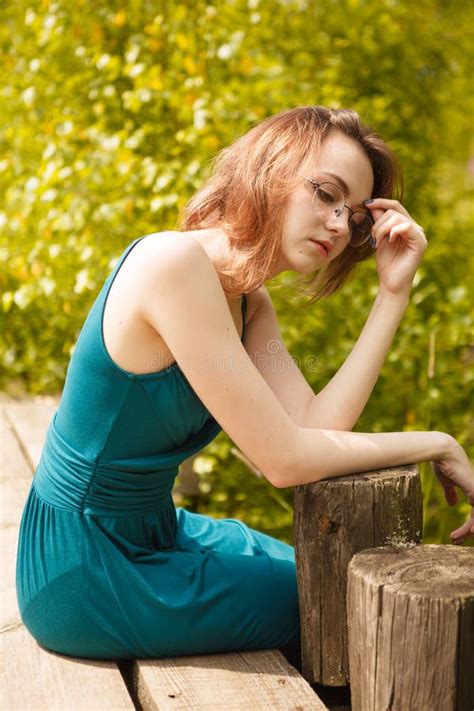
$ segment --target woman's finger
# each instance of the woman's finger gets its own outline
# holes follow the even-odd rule
[[[474,508],[471,515],[463,525],[451,532],[450,536],[453,541],[457,543],[462,543],[466,537],[474,536]]]
[[[415,237],[414,231],[415,227],[415,223],[403,219],[401,215],[390,210],[386,215],[385,219],[380,219],[372,229],[372,235],[376,240],[378,245],[386,241],[390,243],[394,241],[397,235],[403,235],[409,231],[413,233],[412,236]]]
[[[387,210],[392,209],[409,217],[411,217],[406,209],[398,200],[394,200],[386,198],[378,198],[374,198],[369,201],[365,201],[364,204],[367,208],[371,209],[381,208]]]
[[[453,542],[457,544],[461,544],[462,543],[468,538],[470,534],[468,529],[462,528],[463,529],[458,529],[450,534],[450,537]]]
[[[372,228],[372,235],[377,239],[382,239],[383,235],[389,232],[389,231],[394,225],[398,224],[401,219],[403,219],[400,213],[396,213],[391,210],[384,213],[374,224]]]
[[[413,223],[405,221],[395,225],[390,229],[390,233],[388,236],[388,242],[391,243],[398,235],[406,233],[413,227]]]

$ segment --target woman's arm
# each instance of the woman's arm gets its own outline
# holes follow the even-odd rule
[[[338,430],[352,430],[363,410],[371,394],[392,341],[408,303],[409,297],[408,293],[392,294],[381,289],[378,294],[364,327],[352,351],[338,371],[324,388],[310,400],[304,418],[304,426],[310,428],[324,428]]]
[[[308,427],[328,427],[332,429],[351,430],[357,421],[370,396],[389,348],[407,305],[414,276],[426,250],[428,244],[423,230],[398,201],[382,198],[377,198],[366,202],[375,220],[372,235],[376,241],[376,260],[379,279],[379,291],[369,317],[357,342],[348,358],[325,388],[310,401],[304,418]]]
[[[443,487],[447,503],[453,506],[457,501],[457,493],[455,487],[460,487],[465,493],[469,503],[474,507],[474,468],[462,447],[454,438],[444,432],[400,432],[372,434],[298,428],[293,465],[288,468],[285,476],[279,480],[278,487],[285,487],[306,484],[325,479],[406,464],[431,461],[434,472]],[[471,515],[465,523],[451,533],[452,540],[461,544],[468,536],[474,536],[474,508]]]
[[[293,467],[288,470],[286,478],[280,482],[280,487],[306,484],[318,480],[330,478],[406,464],[444,459],[453,447],[453,438],[442,432],[427,432],[417,431],[409,432],[373,433],[346,432],[324,429],[311,429],[299,428],[297,438],[297,450],[294,457]]]
[[[294,422],[251,360],[239,337],[215,269],[200,244],[184,237],[174,241],[156,239],[148,248],[141,250],[140,279],[135,288],[134,296],[144,320],[160,334],[174,355],[184,377],[208,410],[250,461],[276,488],[316,481],[321,479],[413,462],[447,459],[453,474],[446,475],[466,492],[474,487],[474,474],[465,454],[451,436],[438,432],[421,432],[365,434],[324,429],[309,429]],[[462,453],[455,460],[450,453],[455,444]]]

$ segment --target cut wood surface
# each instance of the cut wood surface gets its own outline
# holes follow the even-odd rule
[[[1,488],[2,575],[0,584],[1,602],[1,644],[3,660],[0,699],[0,707],[9,711],[65,711],[114,709],[118,711],[137,708],[116,662],[69,657],[53,653],[40,647],[22,624],[17,604],[15,584],[15,572],[18,529],[23,509],[31,484],[33,472],[39,461],[46,432],[59,401],[57,397],[40,397],[14,400],[2,392],[0,396]],[[151,660],[137,660],[131,663],[138,693],[144,704],[143,708],[164,709],[174,707],[211,711],[215,709],[285,709],[318,710],[327,708],[297,671],[286,660],[278,650]],[[119,662],[123,670],[130,667]]]
[[[350,662],[352,705],[353,711],[378,711],[382,709],[415,709],[419,711],[471,711],[474,707],[474,549],[443,545],[416,545],[379,548],[359,553],[352,558],[348,571],[349,658]]]
[[[346,606],[347,568],[353,555],[361,550],[401,542],[420,542],[422,533],[422,493],[417,465],[409,465],[342,477],[295,487],[294,504],[294,534],[301,619],[303,676],[310,682],[331,686],[343,686],[349,683],[348,642]]]
[[[158,661],[141,660],[136,662],[134,681],[139,701],[145,711],[168,711],[172,709],[221,709],[227,711],[242,709],[252,709],[264,711],[271,709],[286,711],[293,709],[321,711],[327,708],[294,668],[288,663],[280,652],[274,650],[193,657],[170,658]]]

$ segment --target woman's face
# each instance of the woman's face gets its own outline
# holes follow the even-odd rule
[[[299,169],[300,184],[290,197],[287,206],[278,265],[274,275],[282,271],[293,270],[303,274],[308,274],[326,265],[337,257],[348,246],[349,236],[349,211],[344,209],[338,218],[332,209],[325,214],[315,211],[312,202],[314,188],[304,177],[320,182],[330,182],[341,187],[345,195],[345,203],[353,210],[366,211],[362,201],[371,197],[373,186],[373,171],[369,160],[360,145],[356,141],[333,129],[323,141],[318,157],[310,159]],[[312,240],[321,240],[330,244],[328,254]]]

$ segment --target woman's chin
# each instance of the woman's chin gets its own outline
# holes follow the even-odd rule
[[[292,268],[296,271],[302,274],[310,274],[321,269],[324,265],[321,260],[315,259],[313,255],[312,259],[305,255],[301,255],[305,257],[298,260]]]
[[[316,258],[314,253],[311,254],[302,250],[291,254],[280,255],[278,266],[273,273],[277,274],[288,271],[295,272],[302,275],[306,275],[311,274],[321,269],[327,259],[322,258],[320,259]]]

